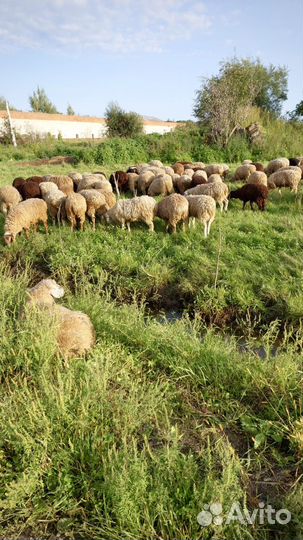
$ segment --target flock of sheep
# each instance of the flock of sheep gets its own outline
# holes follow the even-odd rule
[[[35,230],[41,222],[48,232],[48,217],[60,225],[68,220],[73,231],[77,224],[82,231],[86,218],[91,219],[95,231],[96,218],[101,218],[107,222],[114,222],[130,229],[130,223],[138,221],[146,224],[150,231],[154,230],[154,217],[162,218],[174,233],[178,223],[191,226],[196,220],[204,224],[204,233],[207,238],[216,214],[216,203],[223,210],[227,211],[229,199],[235,198],[243,201],[243,209],[248,201],[252,209],[255,202],[260,210],[265,210],[269,189],[288,187],[296,193],[303,174],[303,158],[278,158],[270,162],[265,169],[262,164],[245,160],[231,178],[228,165],[222,164],[185,163],[177,162],[171,167],[166,167],[158,160],[113,173],[108,180],[104,174],[99,172],[82,174],[75,172],[65,176],[30,177],[29,179],[15,178],[13,185],[0,188],[0,211],[5,215],[4,240],[6,245],[13,243],[18,235],[24,231],[27,237],[32,226]],[[64,289],[52,279],[47,279],[40,282],[28,291],[28,298],[23,315],[34,307],[47,313],[49,317],[57,322],[57,344],[62,355],[66,358],[86,354],[95,344],[95,332],[91,321],[86,314],[70,310],[55,303],[55,299],[60,298],[64,295]],[[245,182],[243,186],[230,192],[226,183],[226,179]],[[129,191],[133,194],[133,198],[120,198],[120,193]],[[154,197],[162,195],[162,199],[158,203]]]

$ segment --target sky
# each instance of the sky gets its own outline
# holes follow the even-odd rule
[[[79,115],[103,116],[106,106],[114,100],[124,109],[166,120],[185,120],[191,118],[196,89],[201,86],[202,79],[218,73],[220,62],[234,56],[258,58],[266,65],[287,66],[289,73],[289,86],[288,99],[283,111],[293,110],[296,104],[303,99],[303,0],[186,0],[0,0],[0,94],[19,110],[30,110],[28,98],[39,84],[60,112],[65,112],[69,103]]]

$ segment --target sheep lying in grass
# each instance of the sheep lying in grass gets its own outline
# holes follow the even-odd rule
[[[65,202],[65,209],[67,218],[71,224],[72,232],[77,225],[77,220],[79,221],[80,229],[82,232],[84,227],[85,217],[87,209],[87,204],[85,198],[79,193],[74,193],[66,197]]]
[[[189,189],[185,192],[185,196],[190,195],[206,195],[210,196],[219,204],[221,212],[224,210],[227,211],[228,205],[228,192],[229,194],[228,186],[223,182],[212,182],[214,183],[209,183],[197,186],[193,188]]]
[[[253,203],[256,203],[258,207],[263,212],[265,209],[268,197],[268,189],[266,186],[259,184],[246,184],[238,189],[230,192],[229,199],[240,199],[243,203],[243,211],[248,201],[253,211]]]
[[[47,233],[48,231],[47,206],[46,202],[41,199],[30,199],[21,202],[10,210],[6,217],[4,228],[4,240],[6,245],[9,245],[15,242],[16,236],[24,230],[27,238],[29,238],[29,232],[32,225],[36,228],[39,223],[43,223],[43,224]]]
[[[95,344],[96,340],[94,327],[89,317],[84,313],[77,311],[73,311],[62,306],[55,304],[55,300],[64,296],[64,289],[51,279],[46,279],[41,281],[35,286],[27,291],[28,295],[27,308],[37,307],[39,309],[47,310],[51,318],[55,319],[58,325],[57,334],[57,339],[58,347],[62,355],[66,358],[81,356],[87,353]]]
[[[14,207],[20,202],[22,201],[22,198],[19,192],[15,187],[11,186],[5,186],[1,188],[0,189],[0,212],[4,214],[5,215]]]
[[[195,219],[204,224],[204,236],[206,237],[209,235],[212,222],[214,221],[216,213],[216,204],[215,200],[211,197],[206,195],[190,195],[186,197],[189,204],[189,225],[193,224],[195,227]]]
[[[301,179],[301,175],[299,171],[300,170],[296,170],[284,168],[281,168],[269,176],[268,181],[268,187],[271,189],[279,188],[285,187],[289,187],[293,193],[297,193],[299,184]]]
[[[118,201],[114,207],[109,210],[105,215],[105,220],[109,223],[116,223],[121,225],[122,229],[124,229],[126,224],[128,230],[130,233],[130,222],[142,222],[147,224],[151,232],[154,231],[154,222],[156,202],[152,197],[144,195],[146,196],[136,197],[129,199],[122,199]]]
[[[104,214],[109,209],[106,203],[106,200],[103,194],[93,189],[86,189],[88,190],[83,190],[79,193],[85,198],[87,206],[87,212],[86,210],[87,216],[91,219],[93,226],[93,231],[95,231],[96,214],[98,211],[100,215]]]
[[[179,222],[183,222],[183,229],[188,221],[189,209],[189,205],[188,201],[184,196],[179,194],[173,193],[159,202],[156,207],[156,216],[162,219],[166,222],[166,232],[171,227],[173,233],[177,232],[176,231],[176,227]]]

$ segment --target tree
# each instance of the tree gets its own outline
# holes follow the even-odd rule
[[[45,113],[54,114],[58,113],[58,111],[55,106],[48,98],[44,89],[38,86],[36,91],[34,91],[32,96],[29,97],[29,102],[31,106],[32,111],[37,112],[41,112]]]
[[[301,100],[296,106],[293,112],[288,113],[289,115],[290,120],[294,120],[298,121],[299,120],[303,120],[303,100]]]
[[[67,115],[75,115],[75,112],[70,104],[69,104],[67,108]]]
[[[280,113],[283,101],[287,95],[287,72],[285,68],[265,67],[258,61],[234,58],[229,61],[223,62],[218,75],[204,80],[201,88],[197,92],[194,108],[194,113],[203,127],[207,129],[212,140],[219,145],[226,146],[236,129],[244,125],[250,113],[252,106],[256,106],[275,115]]]
[[[7,101],[5,97],[1,96],[0,97],[0,110],[6,110],[6,101]],[[10,111],[11,110],[17,110],[13,106],[9,104]]]
[[[113,137],[134,137],[138,135],[143,133],[143,118],[135,112],[127,112],[122,109],[117,103],[111,102],[107,107],[105,111],[105,119],[108,130],[108,136]]]

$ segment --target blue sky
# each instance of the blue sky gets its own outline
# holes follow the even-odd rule
[[[218,73],[219,62],[232,56],[259,58],[264,64],[285,65],[289,68],[289,91],[284,110],[292,110],[303,97],[303,0],[170,0],[0,0],[0,52],[1,82],[0,93],[19,109],[29,110],[28,97],[38,85],[44,88],[47,94],[61,112],[65,112],[69,102],[78,114],[102,116],[109,101],[117,101],[124,109],[164,119],[186,119],[191,117],[195,92],[201,83],[201,78]]]

